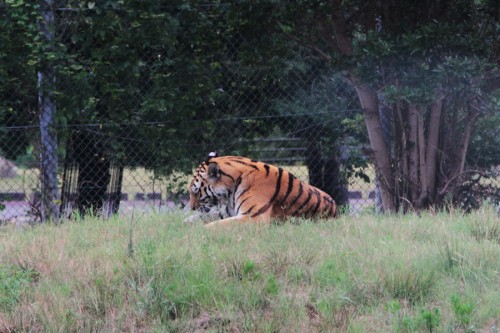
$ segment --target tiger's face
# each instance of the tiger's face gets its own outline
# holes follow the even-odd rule
[[[212,191],[209,186],[204,180],[199,177],[195,177],[192,181],[190,187],[190,206],[191,210],[197,210],[203,213],[208,213],[212,208],[218,204],[216,196],[211,195]]]
[[[190,194],[190,206],[191,210],[196,210],[205,214],[211,214],[216,213],[222,216],[226,217],[227,213],[228,199],[229,195],[226,185],[219,182],[220,175],[215,174],[212,167],[203,163],[198,169],[193,178],[190,184],[189,190]]]

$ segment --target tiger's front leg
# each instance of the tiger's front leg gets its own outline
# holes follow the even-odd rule
[[[250,222],[254,222],[258,224],[270,224],[271,219],[269,214],[264,214],[253,217],[246,215],[240,215],[231,217],[216,221],[204,224],[205,228],[215,228],[221,226],[228,226],[237,223],[241,223],[239,224]]]

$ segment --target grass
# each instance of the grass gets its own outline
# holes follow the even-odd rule
[[[99,331],[112,332],[397,332],[480,332],[500,325],[500,243],[496,233],[499,220],[493,209],[486,207],[470,215],[462,215],[455,212],[430,215],[341,217],[337,220],[315,222],[306,220],[272,226],[238,225],[228,229],[206,230],[201,225],[184,223],[182,213],[136,216],[134,221],[117,218],[105,222],[92,218],[65,223],[61,226],[45,225],[22,229],[7,226],[0,228],[0,331],[33,332]]]

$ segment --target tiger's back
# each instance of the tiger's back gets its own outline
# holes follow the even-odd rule
[[[272,218],[284,218],[292,216],[303,217],[336,217],[338,213],[335,201],[326,193],[315,187],[303,182],[291,173],[279,167],[262,162],[238,156],[226,156],[222,157],[212,157],[200,165],[196,171],[190,187],[190,201],[191,209],[202,209],[206,211],[212,209],[217,205],[221,211],[220,216],[223,220],[218,222],[249,219],[260,220],[268,220]]]

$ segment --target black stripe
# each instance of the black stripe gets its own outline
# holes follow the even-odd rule
[[[310,216],[314,216],[317,212],[321,203],[321,196],[319,192],[317,191],[315,191],[315,193],[317,197],[318,201],[312,210],[312,212],[309,212],[307,213],[312,215]]]
[[[334,202],[332,202],[331,207],[332,216],[335,217],[339,216],[338,215],[338,211],[336,205],[336,203]]]
[[[266,171],[266,177],[269,175],[270,167],[268,164],[264,164],[264,167]]]
[[[239,210],[244,202],[248,200],[250,197],[245,198],[243,201],[241,201],[237,208],[235,212],[237,215],[239,212]]]
[[[261,170],[256,169],[258,170],[252,170],[249,172],[248,172],[246,176],[247,176],[254,172],[258,172]]]
[[[331,197],[327,196],[325,196],[325,201],[329,203],[330,204],[334,203],[334,201]]]
[[[280,201],[279,205],[283,205],[291,192],[293,188],[293,181],[295,178],[291,173],[287,173],[289,174],[288,180],[288,184],[287,191],[285,195],[281,201]]]
[[[336,204],[334,200],[329,196],[325,196],[325,200],[330,206],[330,215],[334,217],[337,215]]]
[[[307,217],[314,207],[312,204],[313,200],[313,196],[316,195],[316,191],[315,190],[311,190],[311,199],[306,207],[304,207],[305,209],[302,213],[301,211],[301,216]]]
[[[220,175],[222,175],[226,176],[230,178],[232,178],[230,179],[234,182],[235,181],[233,177],[231,175],[227,174],[221,170],[218,171],[222,174]]]
[[[292,215],[293,216],[294,216],[298,213],[307,205],[310,200],[312,196],[311,190],[309,190],[308,193],[308,195],[306,199]]]
[[[236,160],[233,162],[237,163],[247,166],[251,167],[257,170],[258,170],[258,167],[254,165],[243,161]]]
[[[242,181],[242,176],[240,175],[237,179],[235,183],[235,187],[234,192],[236,193],[238,188],[240,185]]]
[[[239,200],[243,194],[244,194],[251,188],[249,187],[246,188],[242,191],[241,192],[238,197],[237,200]]]
[[[213,190],[210,186],[207,186],[205,192],[205,194],[206,192],[208,196],[212,198],[216,198],[217,196]]]
[[[251,207],[250,206],[249,210],[248,210],[245,212],[241,214],[246,215],[248,214],[252,211],[255,206],[255,205]],[[257,216],[255,215],[255,214],[251,216],[253,217]]]
[[[281,186],[281,180],[283,172],[283,168],[278,168],[278,177],[277,179],[275,192],[272,197],[266,205],[260,208],[257,212],[252,215],[252,217],[254,217],[263,213],[267,211],[269,208],[274,202],[279,194]]]
[[[301,196],[303,192],[303,185],[301,181],[299,181],[299,189],[298,194],[290,204],[289,207],[293,207]]]

